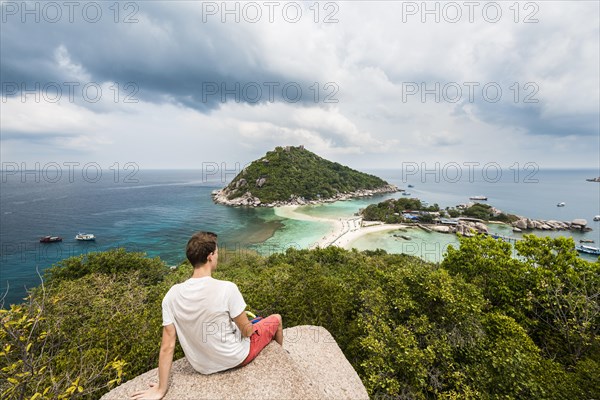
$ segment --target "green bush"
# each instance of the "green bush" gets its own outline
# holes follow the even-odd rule
[[[265,258],[251,253],[228,253],[213,277],[236,282],[250,308],[261,315],[281,313],[286,327],[304,324],[321,325],[330,331],[374,398],[590,399],[600,397],[598,366],[600,360],[598,294],[600,264],[588,262],[576,256],[571,240],[528,237],[517,245],[518,258],[507,244],[488,238],[478,237],[461,240],[460,249],[449,248],[446,258],[439,266],[411,256],[388,254],[382,250],[360,252],[334,248],[288,251]],[[97,398],[117,384],[156,367],[161,334],[161,300],[169,287],[190,277],[192,267],[186,263],[170,271],[157,259],[146,259],[143,255],[116,251],[67,259],[48,272],[45,285],[31,292],[28,302],[0,311],[0,394],[4,398]],[[178,347],[176,357],[184,355]]]

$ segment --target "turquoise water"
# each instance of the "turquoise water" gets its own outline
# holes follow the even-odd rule
[[[38,285],[40,281],[38,274],[53,264],[67,257],[120,247],[161,257],[170,266],[185,260],[184,249],[189,236],[200,229],[219,233],[221,248],[237,251],[250,249],[265,254],[282,251],[288,247],[307,248],[333,230],[330,222],[288,219],[277,215],[273,209],[234,208],[213,204],[210,194],[212,190],[223,186],[224,182],[203,181],[201,171],[171,171],[139,171],[136,182],[115,182],[109,171],[99,182],[87,182],[80,179],[70,182],[65,178],[56,183],[3,175],[0,193],[0,292],[6,293],[5,304],[20,301],[28,288]],[[577,171],[543,171],[536,175],[537,183],[514,182],[512,175],[496,183],[482,181],[448,182],[423,179],[404,182],[401,171],[388,170],[384,171],[369,171],[403,188],[409,183],[415,185],[410,190],[413,196],[444,207],[466,202],[471,195],[487,195],[489,203],[505,211],[535,218],[566,220],[585,218],[594,231],[582,234],[567,232],[537,232],[549,236],[573,236],[575,240],[589,238],[600,244],[600,223],[591,221],[594,215],[600,215],[600,184],[584,181],[600,174],[597,170]],[[456,236],[415,230],[405,233],[413,239],[409,241],[393,237],[394,232],[373,233],[360,238],[351,244],[359,250],[381,248],[391,252],[403,252],[420,256],[431,261],[439,261],[447,245],[457,245]],[[398,193],[314,206],[300,207],[298,211],[310,217],[336,219],[352,217],[360,209],[388,198],[402,197]],[[95,233],[97,242],[83,243],[73,240],[78,232]],[[62,243],[40,244],[38,238],[45,235],[58,235],[64,238]],[[492,226],[502,234],[516,236],[508,229]],[[568,204],[558,209],[555,204],[562,201]]]
[[[317,241],[331,231],[331,224],[324,222],[320,222],[293,220],[282,220],[283,226],[275,232],[273,236],[262,243],[251,246],[262,254],[270,254],[274,252],[279,252],[283,251],[287,248],[292,247],[300,249],[312,247]]]
[[[0,260],[0,293],[6,293],[5,303],[17,302],[25,295],[26,289],[38,285],[40,281],[39,274],[54,263],[68,257],[122,247],[130,251],[140,251],[152,256],[160,256],[169,266],[185,261],[185,245],[191,235],[200,229],[219,233],[221,248],[233,250],[245,249],[270,237],[282,224],[271,209],[232,208],[213,203],[210,194],[221,182],[203,182],[201,171],[140,171],[136,177],[137,182],[115,182],[110,173],[105,173],[97,183],[75,178],[72,183],[66,178],[56,182],[31,179],[22,181],[19,176],[3,176],[0,194]],[[94,233],[97,238],[95,242],[79,242],[73,239],[78,232]],[[42,244],[37,240],[43,235],[56,235],[64,238],[60,243]]]
[[[432,204],[437,203],[443,208],[469,202],[469,196],[486,195],[489,199],[488,203],[504,211],[536,219],[570,221],[576,218],[585,218],[593,231],[584,233],[567,231],[535,231],[535,235],[555,237],[564,236],[573,238],[576,243],[581,239],[593,239],[596,247],[600,242],[600,223],[593,221],[593,215],[600,215],[600,184],[584,180],[599,175],[597,170],[538,171],[525,174],[521,171],[518,178],[512,169],[497,182],[493,182],[480,173],[474,173],[473,182],[466,176],[460,182],[448,182],[428,175],[421,179],[403,179],[402,171],[392,170],[368,171],[412,193],[410,197],[419,198]],[[426,232],[420,229],[411,229],[400,234],[411,236],[411,241],[396,237],[397,231],[386,231],[367,234],[351,242],[348,246],[363,250],[380,248],[392,253],[403,253],[415,255],[433,262],[440,262],[447,247],[451,245],[457,247],[459,243],[456,235]],[[400,193],[389,194],[320,205],[299,207],[297,211],[310,216],[331,219],[348,218],[367,206],[387,199],[405,197]],[[521,238],[524,233],[513,233],[511,227],[505,225],[489,224],[490,232],[512,237]],[[307,227],[302,231],[288,231],[289,235],[282,234],[283,241],[304,235],[308,235],[311,229]],[[580,254],[584,259],[597,260],[595,256]],[[556,207],[557,202],[566,202],[567,207]],[[303,221],[308,226],[316,223]],[[414,187],[408,188],[411,183]]]
[[[443,234],[432,232],[427,232],[419,228],[410,228],[405,231],[396,231],[368,234],[352,242],[350,246],[362,251],[377,248],[383,249],[390,253],[402,253],[417,256],[431,262],[441,262],[443,255],[446,251],[447,247],[451,245],[457,248],[459,243],[457,236],[452,234]],[[410,241],[393,235],[402,235],[410,237]]]

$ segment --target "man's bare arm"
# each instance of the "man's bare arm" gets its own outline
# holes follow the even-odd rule
[[[242,336],[243,337],[250,337],[254,331],[253,325],[248,318],[248,317],[245,311],[241,313],[241,314],[234,318],[234,321],[239,329],[240,329]]]
[[[173,324],[163,327],[163,333],[159,357],[159,381],[158,385],[154,384],[150,384],[150,389],[134,393],[131,398],[136,400],[141,399],[150,399],[155,400],[162,399],[165,395],[168,389],[169,381],[169,375],[173,360],[174,351],[176,343],[176,330]]]

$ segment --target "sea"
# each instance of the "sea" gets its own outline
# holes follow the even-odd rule
[[[301,219],[289,218],[277,210],[265,208],[234,208],[212,203],[211,192],[227,183],[218,179],[210,180],[202,170],[140,170],[132,177],[118,176],[109,169],[91,177],[76,170],[62,176],[2,171],[0,198],[0,302],[4,308],[22,301],[29,289],[40,284],[44,270],[63,259],[91,252],[120,248],[142,252],[152,257],[158,256],[169,266],[178,265],[185,260],[185,245],[191,235],[199,229],[218,233],[220,249],[229,252],[255,252],[265,255],[285,251],[288,247],[309,248],[332,230],[332,223],[327,221],[351,217],[370,204],[392,198],[407,197],[400,192],[319,205],[301,207],[297,211],[313,218]],[[537,219],[568,221],[578,218],[586,219],[592,232],[536,232],[539,236],[572,236],[577,243],[581,239],[591,239],[600,244],[600,222],[593,222],[593,217],[600,214],[600,183],[585,181],[600,175],[598,169],[570,170],[507,169],[498,174],[496,170],[464,170],[459,179],[450,169],[416,171],[404,169],[394,170],[366,170],[410,192],[410,196],[444,208],[468,203],[471,196],[481,195],[489,197],[487,203],[506,212]],[[368,234],[352,242],[351,246],[360,250],[383,248],[388,252],[412,254],[434,262],[440,262],[448,246],[459,246],[455,235],[429,233],[416,228],[402,233],[411,240],[400,239],[398,232],[391,231]],[[491,225],[491,231],[508,236],[521,237],[504,225]],[[39,238],[46,235],[62,236],[63,242],[44,244],[39,242]],[[74,239],[77,233],[93,233],[97,239],[92,242],[81,242]],[[586,259],[595,260],[594,256],[580,255]],[[558,202],[565,202],[565,207],[557,207]]]

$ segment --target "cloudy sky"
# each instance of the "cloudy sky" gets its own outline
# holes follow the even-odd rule
[[[203,162],[248,163],[278,145],[303,145],[322,156],[356,168],[397,168],[403,162],[432,163],[496,162],[503,166],[533,162],[542,167],[598,167],[600,154],[599,122],[600,14],[598,1],[476,2],[247,2],[144,1],[132,2],[1,2],[1,162],[34,163],[95,162],[106,168],[116,163],[134,162],[141,168],[201,168]]]

